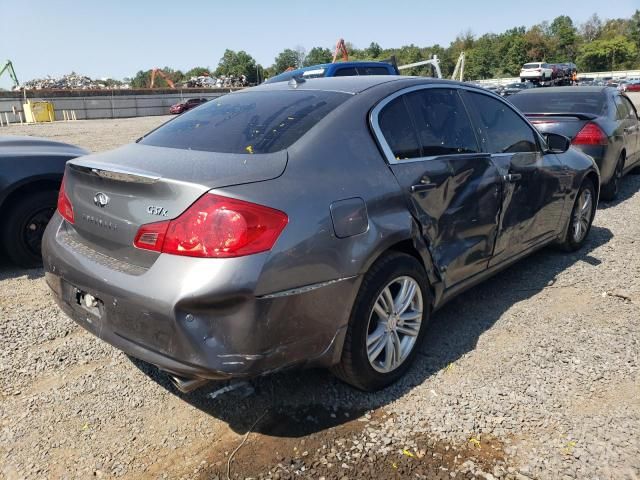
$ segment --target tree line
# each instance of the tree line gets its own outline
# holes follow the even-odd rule
[[[438,54],[443,76],[450,76],[461,52],[465,51],[465,79],[481,79],[517,76],[524,63],[535,61],[553,63],[574,62],[580,71],[602,71],[640,69],[640,9],[629,18],[601,19],[596,13],[579,26],[569,16],[563,15],[530,27],[515,27],[498,34],[488,33],[478,37],[470,31],[459,34],[447,47],[437,44],[429,46],[406,45],[398,48],[384,48],[374,41],[365,49],[346,42],[350,60],[384,60],[395,56],[399,66],[429,59]],[[165,67],[164,72],[176,83],[183,82],[194,76],[204,75],[240,77],[244,75],[250,83],[256,83],[291,68],[295,68],[331,62],[334,48],[316,46],[307,51],[304,47],[286,48],[276,56],[272,65],[264,67],[245,51],[226,50],[215,69],[196,67],[186,72]],[[130,81],[133,87],[149,87],[151,70],[138,72]],[[430,73],[423,66],[402,71],[409,75],[424,75]],[[167,86],[162,78],[156,77],[156,85],[160,87]]]

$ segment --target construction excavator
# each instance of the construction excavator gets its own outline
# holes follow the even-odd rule
[[[333,56],[332,63],[336,63],[337,58],[340,52],[342,55],[342,61],[346,62],[349,58],[348,57],[348,52],[343,38],[341,38],[337,41]]]
[[[168,76],[165,72],[158,68],[153,68],[151,72],[151,76],[149,89],[150,88],[154,88],[156,75],[158,75],[164,79],[170,88],[174,89],[176,88],[174,83]]]
[[[0,68],[0,78],[5,72],[6,71],[7,72],[13,83],[15,88],[19,88],[19,82],[12,63],[10,60],[6,60],[6,61]]]

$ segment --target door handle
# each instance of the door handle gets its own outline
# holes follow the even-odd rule
[[[432,183],[420,183],[422,184],[412,185],[409,190],[413,193],[415,193],[427,191],[436,187],[436,184]]]
[[[507,174],[503,176],[503,181],[506,182],[513,183],[518,181],[522,179],[522,174],[514,173],[516,174]]]

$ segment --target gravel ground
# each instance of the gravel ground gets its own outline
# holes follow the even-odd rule
[[[19,270],[0,262],[0,478],[227,478],[228,462],[232,478],[368,478],[637,479],[640,475],[640,253],[640,176],[627,176],[618,202],[601,204],[587,246],[573,255],[547,248],[462,295],[436,314],[415,366],[401,382],[377,394],[358,393],[323,371],[281,373],[212,399],[211,394],[221,385],[213,385],[186,396],[177,394],[154,368],[133,360],[82,330],[56,309],[39,270]],[[85,121],[2,129],[1,133],[51,136],[98,152],[132,140],[165,120],[166,116],[134,119]]]

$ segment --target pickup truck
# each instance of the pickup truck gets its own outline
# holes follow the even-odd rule
[[[534,62],[530,63],[524,64],[520,72],[520,78],[522,83],[528,80],[534,82],[547,82],[553,80],[553,69],[550,64],[542,62]]]
[[[400,74],[396,66],[391,63],[381,62],[354,61],[352,62],[344,62],[315,65],[284,72],[265,81],[264,83],[272,83],[288,81],[295,77],[301,77],[305,79],[314,78],[344,76],[377,75],[398,75]]]

